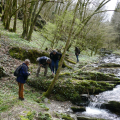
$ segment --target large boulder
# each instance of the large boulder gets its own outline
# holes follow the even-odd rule
[[[74,111],[72,112],[82,112],[86,111],[86,108],[85,107],[77,106],[73,106],[70,108]]]
[[[96,118],[88,117],[79,116],[78,115],[77,120],[103,120],[105,119],[101,119],[99,118],[100,119]]]
[[[118,115],[120,115],[120,102],[114,101],[110,101],[107,103],[102,104],[101,108],[104,108],[109,110],[114,113]]]
[[[42,29],[43,27],[46,23],[46,21],[39,15],[38,15],[35,25],[36,27],[37,25],[37,27]],[[23,18],[23,11],[21,10],[19,10],[18,15],[18,19],[22,20]]]
[[[14,47],[9,50],[9,54],[13,57],[17,59],[24,60],[28,58],[28,60],[29,58],[32,63],[36,63],[36,60],[38,57],[45,56],[49,57],[49,53],[44,51],[39,51],[35,49],[27,49],[16,47]]]
[[[35,24],[36,27],[37,25],[37,27],[42,29],[43,27],[46,23],[46,21],[42,19],[43,18],[39,15],[38,14],[37,20]]]

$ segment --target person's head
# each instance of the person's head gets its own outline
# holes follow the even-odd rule
[[[54,56],[57,52],[56,50],[53,50],[53,51]]]
[[[51,59],[47,59],[46,63],[47,62],[49,65],[51,63]]]
[[[24,62],[28,67],[30,63],[30,60],[29,59],[25,59],[25,62]]]

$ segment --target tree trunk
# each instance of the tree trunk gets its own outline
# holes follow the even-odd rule
[[[12,7],[13,1],[12,0],[8,2],[8,7],[6,12],[8,13],[6,13],[7,15],[6,19],[7,17],[5,25],[5,29],[9,30],[11,18],[10,16],[11,16],[12,11],[13,7],[12,9],[13,5]]]
[[[79,1],[78,1],[75,8],[74,13],[74,14],[71,26],[68,38],[65,46],[64,51],[61,58],[57,72],[51,84],[48,89],[43,95],[47,97],[49,96],[52,91],[53,88],[57,80],[62,66],[65,56],[66,50],[67,52],[68,45],[69,45],[72,34],[71,35],[73,28],[76,16],[76,13],[79,5]]]
[[[23,15],[24,15],[24,19],[23,19],[23,33],[22,33],[22,38],[25,38],[27,33],[26,33],[26,29],[27,29],[27,0],[23,0],[23,5],[25,6],[23,7]],[[25,5],[24,5],[25,4]]]
[[[32,22],[30,28],[27,38],[28,41],[32,40],[31,39],[31,38],[33,31],[37,18],[39,14],[42,9],[42,7],[48,2],[44,1],[40,7],[38,12],[35,16],[34,20],[32,21],[30,22]]]
[[[14,19],[13,32],[16,32],[16,28],[17,20],[17,13],[19,12],[16,11]],[[12,1],[14,2],[14,5],[13,6],[15,11],[17,8],[17,0]]]

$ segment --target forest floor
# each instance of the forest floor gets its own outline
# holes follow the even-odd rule
[[[36,120],[41,117],[45,118],[45,120],[49,120],[49,115],[45,114],[48,113],[49,113],[52,118],[50,119],[55,120],[59,120],[63,118],[64,118],[65,114],[67,114],[71,113],[70,115],[74,118],[72,119],[76,119],[71,109],[70,108],[72,105],[73,104],[69,101],[62,102],[54,100],[54,95],[51,95],[50,99],[46,98],[42,101],[40,103],[36,102],[36,99],[40,97],[43,92],[44,91],[36,90],[37,89],[31,87],[26,84],[25,84],[24,88],[24,92],[25,100],[23,101],[18,100],[18,86],[16,80],[16,79],[13,75],[14,71],[16,68],[18,66],[23,63],[23,61],[12,58],[9,54],[9,49],[14,46],[34,47],[37,48],[37,43],[33,44],[35,42],[33,41],[32,41],[29,43],[26,41],[20,38],[20,35],[16,33],[11,33],[7,31],[4,30],[1,21],[0,23],[1,27],[0,28],[1,32],[0,45],[0,65],[4,67],[5,70],[8,75],[8,77],[2,77],[0,80],[0,119],[3,120]],[[91,57],[88,55],[86,55],[86,52],[83,52],[80,56],[80,62],[73,66],[74,70],[78,69],[77,67],[80,65],[84,65],[90,63],[88,62],[93,62],[97,60],[98,60],[98,56]],[[30,68],[32,75],[29,77],[35,77],[37,66],[36,64],[32,64],[31,63]],[[72,59],[76,60],[73,49],[73,47],[69,53],[69,54]],[[43,75],[43,69],[40,76],[44,79],[46,79]],[[66,68],[62,70],[64,70],[65,72],[70,71]],[[48,74],[49,76],[51,73],[49,69]],[[68,64],[72,66],[74,65],[70,64]],[[47,46],[47,45],[48,44],[44,45]]]

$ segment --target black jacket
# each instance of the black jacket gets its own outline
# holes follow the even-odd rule
[[[62,54],[58,52],[56,52],[55,56],[52,51],[50,54],[50,58],[54,61],[60,60],[62,56]]]
[[[77,47],[75,47],[75,55],[80,54],[80,49]]]
[[[40,57],[38,61],[40,61],[38,62],[44,66],[49,63],[47,63],[47,59],[50,59],[48,57],[45,56],[41,57]]]

